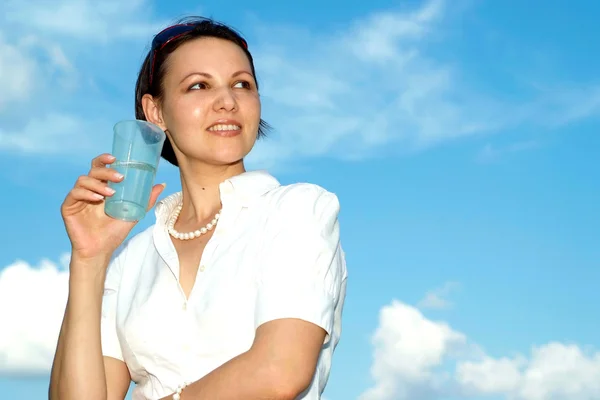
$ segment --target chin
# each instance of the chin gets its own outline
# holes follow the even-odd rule
[[[246,157],[252,149],[256,141],[241,135],[235,138],[220,138],[216,140],[197,142],[193,144],[193,150],[190,145],[187,157],[203,163],[218,166],[230,165],[238,163]]]
[[[225,148],[212,152],[209,157],[200,157],[209,161],[211,164],[220,165],[230,165],[235,164],[240,162],[247,156],[251,149]]]

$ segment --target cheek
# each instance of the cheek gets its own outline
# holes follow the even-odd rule
[[[202,117],[204,113],[204,109],[201,107],[197,105],[196,106],[192,108],[192,112],[191,114],[194,119],[197,119],[202,118]]]
[[[206,114],[206,109],[205,102],[198,99],[193,99],[191,95],[187,98],[184,98],[172,103],[168,113],[171,115],[171,119],[176,124],[182,124],[184,125],[192,121],[195,122],[204,119]]]
[[[246,106],[248,110],[248,113],[254,117],[256,117],[260,116],[261,110],[261,105],[259,97],[256,95],[251,95],[246,98]]]

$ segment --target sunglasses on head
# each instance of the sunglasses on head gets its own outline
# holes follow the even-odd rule
[[[149,81],[151,87],[153,80],[155,63],[158,52],[162,50],[168,43],[194,30],[200,23],[188,23],[186,24],[179,24],[168,27],[163,30],[156,35],[153,40],[151,46],[152,55],[151,66]],[[241,38],[244,49],[248,50],[247,42]]]

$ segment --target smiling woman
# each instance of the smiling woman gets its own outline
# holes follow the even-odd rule
[[[260,118],[260,108],[259,87],[252,56],[248,49],[247,43],[234,29],[207,19],[188,19],[164,30],[155,36],[151,49],[142,66],[136,85],[136,98],[135,111],[137,119],[146,120],[147,116],[144,106],[145,99],[151,98],[157,102],[168,102],[172,107],[177,105],[177,100],[182,101],[186,100],[185,95],[193,91],[200,91],[205,93],[194,93],[195,98],[187,98],[187,105],[194,107],[199,104],[205,105],[204,109],[195,109],[195,117],[206,123],[207,108],[216,103],[207,96],[215,96],[215,88],[231,83],[238,96],[237,100],[245,103],[239,108],[248,115],[248,123],[258,119],[258,127],[249,126],[247,130],[255,133],[255,138],[263,137],[269,128],[268,124]],[[163,149],[163,157],[172,164],[178,165],[170,132],[166,131],[169,139]],[[168,125],[171,131],[176,130],[172,125]],[[199,70],[197,66],[204,66],[204,70]],[[217,71],[216,75],[210,72]]]
[[[95,158],[88,174],[79,178],[65,199],[61,211],[72,246],[68,302],[53,364],[49,399],[124,399],[131,381],[135,382],[132,399],[319,399],[328,379],[334,351],[340,339],[342,310],[345,298],[347,271],[340,239],[337,196],[314,184],[282,185],[265,171],[245,171],[244,159],[268,126],[261,118],[261,104],[254,66],[246,41],[231,28],[205,18],[185,20],[156,34],[140,72],[136,87],[135,117],[154,123],[164,130],[168,138],[161,156],[180,169],[182,189],[156,204],[156,224],[125,242],[135,223],[114,220],[104,213],[104,198],[112,195],[106,182],[123,180],[110,165],[115,159],[106,153]],[[164,186],[154,186],[148,207],[153,207]]]

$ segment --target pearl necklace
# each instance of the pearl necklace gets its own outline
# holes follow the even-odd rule
[[[174,229],[175,222],[176,222],[181,212],[182,208],[182,204],[179,204],[174,211],[169,220],[168,225],[168,231],[171,236],[177,239],[182,240],[188,240],[196,238],[207,233],[213,229],[216,225],[220,217],[221,210],[217,212],[212,221],[207,224],[203,227],[195,231],[186,233],[181,233]]]

